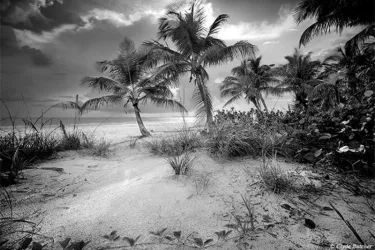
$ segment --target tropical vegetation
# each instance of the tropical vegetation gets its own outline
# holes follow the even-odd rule
[[[268,109],[263,96],[262,93],[268,94],[272,93],[278,95],[284,92],[284,88],[272,86],[280,81],[279,80],[272,71],[274,65],[261,65],[261,56],[255,58],[251,58],[242,61],[240,66],[234,67],[231,72],[233,76],[229,76],[225,78],[220,87],[221,93],[221,97],[230,97],[230,98],[223,107],[227,106],[244,96],[245,100],[249,103],[253,103],[256,108],[260,111],[262,110],[261,106],[262,104],[267,113]]]
[[[106,105],[122,103],[125,110],[131,103],[142,138],[151,135],[144,124],[141,116],[140,105],[149,103],[183,112],[188,112],[174,95],[172,90],[186,74],[189,82],[195,85],[193,97],[197,117],[204,119],[208,130],[201,128],[185,128],[176,135],[149,140],[144,144],[151,153],[164,157],[176,175],[190,175],[194,170],[194,151],[204,148],[216,159],[232,159],[238,157],[257,157],[262,159],[258,176],[265,187],[276,193],[284,193],[295,188],[295,174],[286,174],[268,158],[282,156],[285,160],[310,164],[326,174],[324,178],[329,179],[333,170],[339,177],[335,185],[340,185],[355,195],[362,195],[369,201],[375,192],[360,185],[362,179],[375,177],[375,42],[374,2],[367,0],[301,0],[295,10],[296,23],[300,23],[310,18],[315,18],[315,22],[305,30],[300,39],[299,46],[305,45],[315,36],[329,32],[333,26],[340,34],[347,27],[362,27],[360,32],[348,40],[345,45],[333,49],[331,54],[322,60],[314,60],[311,52],[306,54],[296,47],[293,54],[285,56],[285,63],[280,65],[262,65],[262,56],[255,57],[256,46],[246,41],[240,41],[228,46],[215,36],[229,18],[226,14],[219,15],[206,29],[206,15],[201,1],[190,1],[185,11],[183,4],[172,4],[168,6],[164,17],[159,19],[158,35],[157,40],[146,41],[138,50],[131,39],[125,38],[120,44],[117,57],[112,60],[101,61],[97,63],[103,76],[87,76],[82,79],[81,84],[99,92],[106,92],[104,96],[93,98],[81,104],[76,96],[75,102],[66,102],[61,105],[65,108],[74,108],[78,119],[86,111],[96,110]],[[44,117],[45,112],[36,119],[22,119],[23,125],[21,129],[17,128],[15,119],[8,110],[9,119],[11,126],[10,131],[0,131],[0,183],[5,186],[15,184],[22,170],[39,161],[50,159],[56,152],[66,150],[90,149],[93,155],[105,157],[110,153],[110,142],[92,140],[76,128],[76,121],[72,132],[66,129],[60,120],[60,126],[50,132],[43,130],[51,120]],[[223,107],[227,107],[242,98],[255,107],[245,111],[238,111],[233,108],[214,111],[213,103],[208,86],[209,76],[206,68],[232,61],[236,58],[242,59],[240,66],[234,67],[219,87],[222,98],[229,98]],[[219,240],[212,244],[213,239],[189,238],[192,234],[181,236],[181,231],[172,231],[173,236],[165,234],[167,228],[149,233],[158,238],[158,244],[172,245],[202,249],[219,246],[220,240],[226,240],[232,230],[215,232]],[[225,225],[239,234],[235,241],[239,242],[259,229],[254,226],[254,211],[249,199],[241,196],[247,211],[245,217],[234,214],[235,224]],[[266,95],[280,95],[290,92],[293,96],[293,104],[285,112],[270,110],[266,104]],[[19,249],[27,249],[32,242],[32,249],[42,249],[47,243],[43,246],[32,239],[34,232],[12,242],[1,232],[0,247],[6,246],[10,249],[20,243]],[[90,241],[71,242],[68,238],[58,242],[63,249],[83,249]],[[334,209],[361,244],[365,243],[351,225],[331,203],[331,208],[317,206],[320,212]],[[1,215],[0,224],[11,227],[17,222],[32,224],[25,220]],[[140,235],[134,238],[124,237],[128,247],[148,246],[155,243],[139,242]],[[102,238],[113,242],[120,239],[115,230]],[[312,229],[316,226],[310,219],[304,218],[306,226]],[[11,199],[8,193],[0,193],[6,200],[11,205]],[[281,204],[287,210],[294,211],[289,204]],[[299,200],[308,200],[304,196],[298,195]],[[375,206],[371,202],[370,208],[373,213]],[[273,228],[275,224],[269,224],[266,229]],[[54,133],[60,127],[61,134]],[[262,223],[268,220],[264,215]],[[374,234],[368,231],[374,240]],[[27,232],[22,228],[21,234]]]
[[[192,97],[194,102],[197,117],[205,118],[207,126],[212,125],[213,117],[213,110],[212,99],[207,84],[209,77],[206,68],[210,66],[216,66],[231,61],[235,58],[253,55],[257,47],[246,41],[239,41],[230,46],[226,45],[224,41],[217,38],[215,36],[228,19],[229,15],[223,14],[219,15],[211,25],[206,29],[205,24],[207,18],[204,7],[201,1],[191,1],[184,13],[181,9],[186,6],[179,4],[171,4],[167,6],[165,16],[159,19],[158,40],[149,41],[144,43],[149,49],[158,54],[163,64],[160,68],[160,73],[167,76],[180,77],[187,74],[189,75],[189,82],[195,83],[195,89]],[[165,41],[167,45],[162,44],[161,41]],[[172,46],[168,46],[168,42],[172,43]]]
[[[109,77],[83,77],[81,84],[100,91],[106,91],[112,94],[91,99],[84,103],[83,109],[87,108],[94,111],[104,105],[125,102],[124,107],[125,109],[130,102],[132,104],[138,125],[142,136],[148,136],[150,135],[143,122],[140,113],[139,105],[151,102],[158,106],[162,106],[176,108],[183,112],[187,111],[180,102],[173,98],[173,94],[171,90],[176,79],[174,76],[162,74],[159,68],[153,69],[154,62],[153,55],[148,51],[140,49],[138,52],[133,42],[130,39],[126,38],[120,43],[118,56],[115,60],[97,62],[102,72],[108,73]]]

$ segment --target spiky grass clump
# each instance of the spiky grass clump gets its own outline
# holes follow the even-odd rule
[[[90,148],[92,155],[102,157],[106,157],[109,155],[111,143],[103,139],[95,143],[92,143],[90,147]]]
[[[211,153],[220,157],[228,158],[248,156],[258,157],[265,153],[268,154],[272,154],[277,151],[280,155],[289,156],[289,148],[286,144],[287,140],[287,136],[280,134],[276,134],[266,128],[252,127],[251,125],[243,124],[237,125],[229,122],[216,125],[212,130],[207,145]]]
[[[171,136],[158,139],[154,139],[146,143],[146,146],[150,152],[156,155],[169,156],[177,156],[187,151],[190,151],[203,146],[203,142],[202,139],[197,131],[187,130],[178,131],[177,134]]]
[[[194,153],[188,152],[183,153],[183,154],[166,158],[166,159],[169,164],[173,169],[175,173],[175,175],[185,175],[192,169],[195,158],[193,154]]]
[[[11,194],[4,188],[0,188],[0,197],[2,210],[0,212],[0,249],[27,249],[21,247],[27,239],[37,234],[40,229],[39,225],[22,217],[17,217],[20,215],[13,213],[13,207],[12,200],[14,199]]]
[[[289,173],[284,171],[275,163],[271,160],[269,159],[263,158],[259,171],[260,176],[263,183],[266,188],[276,193],[284,193],[293,190],[296,179]]]
[[[7,185],[14,184],[16,179],[21,171],[37,161],[46,159],[52,156],[56,151],[58,143],[57,139],[50,134],[39,132],[32,132],[27,134],[21,133],[17,133],[13,132],[5,133],[0,135],[0,157],[2,161],[2,168],[0,169],[1,175],[1,185]]]

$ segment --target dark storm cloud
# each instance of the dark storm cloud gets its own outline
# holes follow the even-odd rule
[[[17,55],[20,56],[26,56],[30,58],[34,65],[39,66],[47,66],[52,64],[51,59],[40,50],[38,49],[32,48],[29,46],[24,46],[20,47],[17,42],[17,40],[14,31],[11,27],[7,26],[1,25],[0,30],[1,36],[0,40],[1,52],[1,59],[3,62],[4,57]]]
[[[1,8],[1,24],[9,25],[14,28],[24,30],[24,29],[39,33],[46,30],[51,30],[63,24],[82,24],[82,21],[78,14],[68,9],[64,8],[64,4],[62,0],[1,0],[2,7]]]

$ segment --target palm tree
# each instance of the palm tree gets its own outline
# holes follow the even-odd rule
[[[152,69],[153,65],[152,55],[145,51],[141,50],[137,51],[133,42],[129,39],[125,38],[119,47],[119,54],[115,60],[98,62],[98,64],[101,69],[102,73],[107,73],[109,77],[83,77],[81,84],[103,91],[109,92],[112,94],[96,98],[90,99],[83,104],[82,109],[97,109],[103,105],[111,103],[115,104],[125,101],[124,108],[130,103],[132,104],[138,125],[142,136],[148,136],[150,135],[143,123],[140,114],[139,103],[145,104],[150,101],[158,106],[163,106],[177,108],[182,111],[186,112],[186,109],[177,101],[173,99],[173,94],[170,88],[176,79],[155,73]]]
[[[375,51],[373,46],[367,46],[360,49],[353,50],[347,47],[339,47],[335,49],[334,53],[326,58],[323,62],[325,69],[323,73],[327,75],[337,74],[341,77],[340,81],[346,83],[348,87],[350,97],[353,96],[360,102],[360,93],[364,92],[366,84],[370,82],[374,81],[374,68],[375,62],[374,58]]]
[[[341,33],[345,27],[350,27],[365,26],[364,29],[357,34],[346,43],[346,47],[349,49],[354,49],[360,43],[371,37],[375,37],[375,19],[374,10],[375,6],[373,0],[301,0],[295,10],[295,18],[297,23],[300,24],[301,22],[310,18],[315,18],[317,21],[307,28],[303,33],[300,39],[300,45],[305,45],[315,36],[321,34],[330,32],[331,27],[335,26],[336,32]]]
[[[309,106],[312,107],[312,106],[316,107],[321,110],[325,110],[326,111],[333,107],[334,107],[339,104],[341,99],[340,96],[339,86],[340,82],[339,80],[332,82],[321,80],[321,83],[320,83],[313,88],[309,95]]]
[[[261,107],[259,100],[262,102],[264,108],[268,113],[268,109],[263,98],[262,93],[282,94],[283,89],[270,86],[271,84],[279,82],[279,80],[273,76],[272,69],[273,65],[261,65],[261,56],[242,61],[240,66],[233,68],[231,72],[233,76],[226,77],[220,87],[221,93],[221,97],[232,97],[225,103],[224,107],[243,97],[243,96],[248,103],[252,102],[257,109],[261,112]]]
[[[291,92],[295,94],[296,104],[301,104],[305,110],[308,106],[308,97],[312,90],[316,86],[320,83],[320,80],[316,79],[321,70],[321,61],[315,61],[311,59],[311,52],[305,55],[300,52],[299,50],[295,49],[293,55],[284,57],[288,62],[284,65],[277,67],[274,72],[279,76],[283,77],[282,83],[276,87],[283,88],[283,92]]]
[[[252,56],[255,50],[255,46],[245,41],[240,41],[228,47],[225,42],[215,37],[218,32],[224,23],[228,20],[229,16],[225,14],[219,15],[207,30],[204,25],[206,17],[204,7],[200,1],[196,0],[191,2],[188,9],[182,14],[180,10],[183,6],[181,3],[168,5],[165,16],[159,19],[158,40],[151,41],[144,43],[148,48],[159,54],[159,56],[163,61],[164,65],[159,69],[164,75],[181,76],[185,74],[190,74],[190,83],[194,80],[195,88],[193,95],[193,99],[197,116],[205,119],[209,129],[213,119],[213,108],[210,94],[206,84],[209,79],[209,76],[206,70],[207,66],[219,65],[226,62],[231,61],[236,57],[245,56]],[[172,48],[168,46],[167,42],[172,42]],[[159,40],[164,40],[166,45],[161,44]]]

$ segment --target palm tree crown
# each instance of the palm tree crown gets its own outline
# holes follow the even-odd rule
[[[308,101],[308,97],[314,87],[320,83],[320,80],[316,79],[321,71],[321,61],[315,61],[311,59],[311,52],[305,55],[298,50],[296,48],[292,56],[286,56],[287,64],[279,66],[275,69],[275,73],[283,78],[282,83],[277,87],[284,88],[284,92],[294,92],[297,103],[302,104],[304,108],[307,108]]]
[[[310,18],[315,18],[316,22],[314,23],[304,31],[300,39],[300,45],[305,45],[315,36],[321,34],[330,32],[331,27],[334,26],[337,32],[341,33],[345,27],[365,26],[364,29],[347,42],[346,46],[351,49],[355,48],[360,43],[370,37],[375,37],[375,18],[374,11],[375,5],[373,0],[301,0],[295,10],[295,19],[298,24]]]
[[[160,56],[164,64],[160,69],[163,74],[171,76],[181,76],[185,74],[190,74],[190,83],[193,79],[196,87],[194,91],[193,99],[196,110],[197,116],[206,118],[206,122],[210,126],[212,119],[213,108],[210,94],[206,84],[209,79],[209,76],[205,68],[208,66],[218,65],[232,60],[236,57],[243,56],[250,56],[254,54],[255,46],[245,41],[240,41],[228,47],[225,42],[215,37],[218,32],[224,23],[228,20],[229,16],[224,14],[218,16],[208,29],[204,26],[206,18],[203,4],[199,1],[193,1],[189,4],[189,8],[183,13],[181,13],[182,4],[172,4],[168,6],[165,16],[159,19],[158,41],[149,41],[144,44]],[[172,42],[172,48],[159,42],[161,40]]]
[[[115,60],[98,62],[101,71],[107,73],[109,77],[83,77],[82,84],[87,85],[92,88],[111,93],[110,95],[103,96],[98,98],[94,98],[84,103],[82,109],[97,109],[103,105],[111,103],[116,103],[125,102],[124,109],[130,103],[132,104],[142,136],[148,136],[149,134],[144,125],[140,116],[139,103],[145,104],[150,101],[158,106],[163,106],[177,108],[182,111],[187,111],[179,102],[173,99],[173,94],[170,88],[176,79],[174,78],[159,74],[152,68],[155,63],[153,56],[149,51],[143,50],[137,51],[133,42],[129,39],[125,38],[119,47],[119,54]]]
[[[271,84],[278,82],[278,79],[273,76],[272,69],[272,65],[261,65],[261,61],[262,57],[260,55],[259,57],[246,60],[242,61],[240,66],[238,66],[232,69],[232,76],[226,77],[222,83],[220,87],[221,93],[221,97],[231,97],[224,106],[224,107],[239,99],[243,96],[248,103],[252,102],[257,109],[261,111],[261,106],[259,101],[261,101],[265,110],[268,111],[268,109],[263,98],[262,93],[281,94],[282,89],[280,88],[272,87]]]

